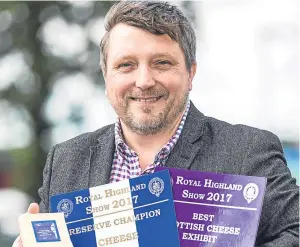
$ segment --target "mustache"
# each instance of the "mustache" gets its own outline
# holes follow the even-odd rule
[[[158,97],[166,95],[168,95],[168,91],[166,90],[155,90],[151,89],[151,90],[135,92],[130,92],[125,95],[125,98],[143,98]]]

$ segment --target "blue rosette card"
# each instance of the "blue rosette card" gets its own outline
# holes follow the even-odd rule
[[[65,194],[55,195],[50,198],[51,212],[63,212],[71,240],[75,247],[93,247],[100,246],[123,247],[180,247],[171,183],[169,171],[156,172],[156,173],[122,181],[73,192]]]

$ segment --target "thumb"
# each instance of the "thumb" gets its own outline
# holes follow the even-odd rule
[[[39,205],[36,203],[31,203],[28,208],[27,213],[32,214],[38,214],[40,212]]]
[[[39,207],[40,206],[36,203],[31,203],[28,208],[27,213],[30,214],[38,214],[40,210]],[[14,242],[12,247],[23,247],[22,240],[20,236],[18,236],[18,237]],[[19,227],[20,229],[20,225],[19,223]]]

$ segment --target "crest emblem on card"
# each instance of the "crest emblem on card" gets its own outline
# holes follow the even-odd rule
[[[73,202],[71,200],[67,199],[63,199],[58,203],[57,207],[57,211],[59,212],[63,212],[66,219],[72,212],[73,210]]]
[[[244,187],[243,194],[245,199],[247,200],[248,204],[252,202],[252,201],[256,199],[259,193],[259,187],[254,183],[250,183],[248,184]]]
[[[148,187],[150,192],[158,197],[159,197],[162,192],[163,192],[164,188],[164,182],[161,178],[155,177],[156,178],[152,178],[149,183]]]

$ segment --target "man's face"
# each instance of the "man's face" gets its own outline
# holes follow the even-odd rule
[[[172,128],[181,116],[190,90],[193,77],[197,66],[193,65],[191,72],[187,71],[185,63],[185,57],[178,43],[174,42],[168,35],[154,35],[141,29],[123,24],[118,24],[112,30],[110,35],[107,56],[107,68],[104,76],[106,84],[107,95],[110,102],[123,123],[133,132],[144,135],[151,135],[167,129]]]

